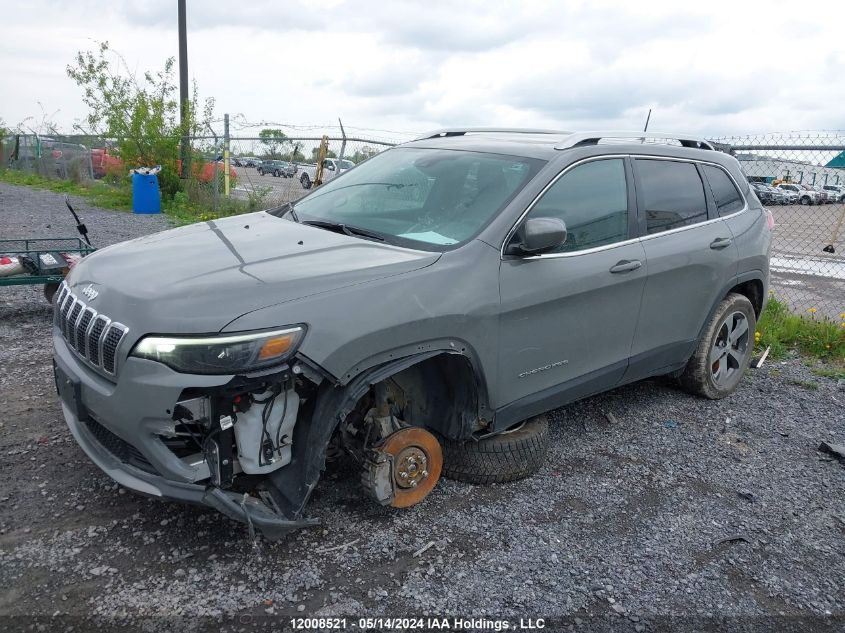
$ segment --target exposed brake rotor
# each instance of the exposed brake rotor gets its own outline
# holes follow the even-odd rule
[[[389,474],[392,480],[393,495],[389,503],[392,507],[401,508],[408,507],[417,503],[427,496],[435,486],[440,477],[443,462],[441,445],[433,434],[419,427],[405,427],[391,434],[375,449],[379,452],[390,457],[391,466]]]

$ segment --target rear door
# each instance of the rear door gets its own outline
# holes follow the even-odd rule
[[[737,274],[737,250],[731,230],[717,214],[698,165],[691,161],[650,157],[633,159],[641,237],[648,266],[648,275],[626,380],[647,376],[686,360],[693,349],[705,320],[725,287]]]

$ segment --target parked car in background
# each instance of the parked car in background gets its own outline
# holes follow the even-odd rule
[[[831,195],[819,185],[814,185],[809,188],[819,193],[821,197],[821,203],[824,204],[830,203],[834,201],[834,197]]]
[[[328,158],[323,161],[322,183],[325,183],[355,166],[355,164],[348,160],[341,160],[333,158]],[[303,172],[299,179],[304,189],[310,189],[316,177],[316,165],[304,165]]]
[[[826,185],[822,188],[829,193],[829,197],[832,193],[833,201],[838,202],[845,202],[845,186],[839,185]]]
[[[821,204],[821,194],[805,185],[798,183],[781,183],[776,186],[783,190],[793,192],[797,200],[796,201],[803,205]]]
[[[789,203],[787,192],[778,189],[768,184],[764,185],[769,191],[773,198],[773,204],[785,205]]]
[[[263,176],[268,174],[277,177],[291,178],[295,176],[297,172],[297,166],[287,161],[277,160],[264,160],[257,167],[258,173]]]
[[[238,157],[233,160],[233,165],[241,167],[256,167],[263,161],[256,157],[249,157]]]
[[[786,189],[775,186],[770,185],[771,188],[782,195],[784,200],[782,204],[799,204],[799,195],[797,192],[790,189]]]
[[[765,183],[755,182],[750,182],[751,187],[758,198],[764,205],[768,205],[775,204],[775,196],[770,187],[768,187]]]

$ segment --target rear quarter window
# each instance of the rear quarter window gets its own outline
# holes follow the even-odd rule
[[[716,207],[718,215],[723,216],[729,215],[742,209],[745,204],[743,198],[731,179],[725,171],[718,167],[710,165],[702,165],[703,170],[711,191]]]

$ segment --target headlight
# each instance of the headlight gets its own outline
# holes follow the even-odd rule
[[[179,337],[149,336],[142,339],[129,355],[160,362],[179,372],[203,374],[228,374],[261,369],[278,364],[291,355],[297,348],[304,334],[304,327],[297,326],[270,331],[197,337]]]

